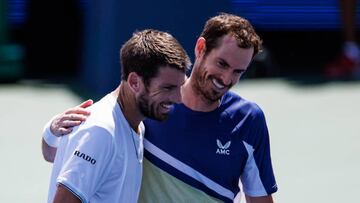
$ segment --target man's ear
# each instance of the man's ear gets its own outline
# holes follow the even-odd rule
[[[201,37],[199,37],[196,43],[195,50],[195,57],[198,58],[202,56],[204,53],[205,55],[206,47],[206,42],[205,38]]]
[[[137,74],[138,73],[132,72],[128,74],[128,79],[127,81],[130,87],[134,92],[135,93],[140,92],[141,89],[143,85],[142,77]]]

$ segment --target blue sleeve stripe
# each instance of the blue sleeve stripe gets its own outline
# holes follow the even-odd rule
[[[68,183],[63,180],[61,181],[57,182],[66,188],[77,197],[81,200],[82,203],[89,203],[84,196],[85,195],[80,194],[82,193],[80,192],[76,189],[73,187]]]
[[[235,196],[233,192],[210,179],[205,176],[199,172],[182,162],[173,157],[154,145],[149,141],[145,138],[144,139],[144,146],[147,151],[156,157],[185,174],[202,183],[206,185],[206,186],[220,195],[228,198],[232,200],[233,200]]]
[[[243,174],[241,176],[241,181],[243,185],[243,187],[244,193],[250,196],[264,196],[268,195],[268,194],[262,182],[260,177],[259,170],[256,164],[253,153],[254,152],[254,148],[250,145],[244,141],[243,142],[245,147],[247,151],[249,156],[245,166]]]

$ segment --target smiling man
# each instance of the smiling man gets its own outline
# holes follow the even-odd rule
[[[247,69],[254,56],[260,51],[261,41],[251,25],[247,20],[235,15],[222,14],[208,20],[195,46],[195,61],[191,75],[181,89],[183,104],[176,104],[168,119],[164,123],[149,119],[144,121],[147,130],[144,139],[145,152],[144,173],[139,202],[149,203],[164,202],[233,202],[240,190],[238,184],[241,182],[248,203],[273,203],[271,194],[277,191],[277,187],[274,176],[271,162],[268,130],[263,112],[258,105],[243,98],[228,90],[236,84]]]
[[[144,120],[146,128],[144,143],[145,150],[144,171],[139,202],[150,203],[164,202],[168,203],[205,202],[233,202],[240,191],[239,184],[242,183],[247,203],[273,203],[272,194],[277,191],[277,187],[272,168],[268,130],[264,114],[260,107],[253,102],[249,101],[230,91],[231,87],[237,83],[242,75],[247,69],[253,58],[260,50],[262,42],[249,22],[245,19],[235,15],[227,14],[222,14],[209,19],[195,45],[195,60],[192,73],[181,89],[182,99],[183,104],[175,104],[173,109],[169,112],[167,121],[161,122],[151,119]],[[58,136],[71,130],[76,123],[86,119],[86,102],[82,106],[73,108],[58,116],[52,122],[48,131]],[[43,155],[49,154],[46,150]]]
[[[122,64],[122,81],[116,89],[89,108],[91,114],[85,122],[74,130],[69,136],[62,137],[58,146],[51,142],[48,137],[43,138],[47,143],[58,148],[52,148],[45,146],[48,150],[56,151],[49,191],[48,202],[61,203],[85,202],[100,203],[129,202],[137,203],[142,175],[143,141],[144,127],[142,121],[147,117],[157,120],[165,120],[173,104],[181,102],[180,87],[185,83],[185,71],[190,64],[190,60],[185,51],[173,36],[167,33],[154,30],[145,30],[136,33],[122,46],[120,55]]]

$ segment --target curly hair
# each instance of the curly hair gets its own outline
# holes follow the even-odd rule
[[[210,51],[218,46],[219,39],[224,36],[229,34],[235,37],[240,48],[247,48],[254,47],[254,52],[253,56],[254,56],[261,51],[262,40],[260,38],[256,33],[249,21],[241,17],[231,14],[226,13],[222,13],[219,15],[211,18],[207,21],[201,34],[201,37],[204,37],[206,41],[206,53],[207,55]]]

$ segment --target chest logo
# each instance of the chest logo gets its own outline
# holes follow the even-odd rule
[[[218,147],[216,151],[216,154],[226,155],[230,155],[230,151],[229,148],[231,144],[231,141],[225,142],[227,143],[223,145],[220,140],[217,139],[216,142],[217,140],[217,145]]]

